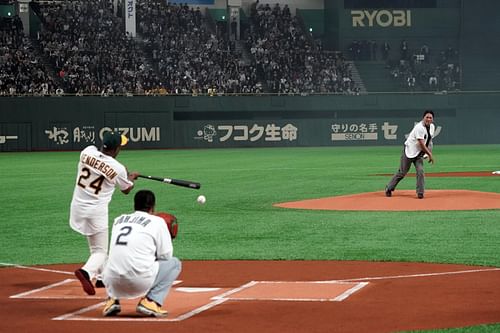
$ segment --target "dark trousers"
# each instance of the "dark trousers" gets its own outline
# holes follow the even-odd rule
[[[425,177],[423,165],[423,155],[421,154],[414,158],[408,158],[405,153],[404,148],[401,155],[400,166],[398,172],[394,174],[387,186],[387,190],[394,191],[400,181],[405,177],[411,167],[411,163],[415,165],[416,173],[416,193],[423,195],[425,190]]]

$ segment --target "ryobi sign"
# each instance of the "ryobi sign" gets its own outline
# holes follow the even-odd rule
[[[412,24],[411,19],[411,10],[351,10],[352,26],[355,27],[372,27],[376,26],[381,27],[411,27]]]

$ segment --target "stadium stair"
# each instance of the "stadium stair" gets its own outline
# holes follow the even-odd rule
[[[390,70],[386,66],[385,62],[381,61],[356,61],[352,67],[357,69],[358,74],[360,77],[360,82],[364,82],[365,92],[395,92],[404,91],[401,86],[399,80],[396,80],[391,77]],[[356,80],[354,76],[354,70],[352,71],[353,77]]]
[[[360,94],[364,94],[367,93],[367,90],[363,80],[354,61],[345,61],[350,65],[352,78],[356,84],[359,88],[359,92]]]

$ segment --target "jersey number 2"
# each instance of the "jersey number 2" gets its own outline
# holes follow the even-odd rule
[[[123,245],[125,246],[129,243],[121,238],[124,237],[125,237],[131,233],[132,229],[132,227],[130,226],[125,226],[120,229],[120,233],[117,237],[116,241],[116,245]]]
[[[86,185],[87,181],[91,174],[89,169],[85,167],[84,166],[81,171],[80,175],[78,179],[78,186],[85,188],[88,186],[93,189],[95,194],[98,195],[102,188],[102,184],[105,178],[103,175],[100,176],[96,178]]]

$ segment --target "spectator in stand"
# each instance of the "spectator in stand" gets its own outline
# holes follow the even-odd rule
[[[401,42],[400,49],[400,59],[403,60],[408,60],[409,56],[409,48],[408,43],[406,40],[402,40]]]
[[[382,59],[385,61],[388,61],[389,59],[389,55],[391,47],[387,41],[385,41],[381,46]]]
[[[0,95],[38,95],[42,96],[50,94],[54,92],[54,85],[53,78],[46,74],[44,66],[39,62],[29,39],[24,35],[22,22],[17,15],[12,18],[6,18],[0,17]]]
[[[164,94],[171,93],[190,94],[207,93],[209,88],[218,94],[235,93],[261,93],[265,89],[285,94],[336,93],[353,94],[359,90],[351,75],[350,65],[346,63],[341,53],[324,51],[303,30],[297,16],[292,16],[288,6],[254,4],[248,30],[244,32],[252,61],[245,60],[241,51],[235,51],[235,44],[210,32],[199,8],[168,4],[163,1],[137,0],[137,29],[143,43],[139,43],[124,33],[124,20],[119,9],[113,7],[113,2],[105,0],[76,0],[69,2],[48,2],[39,4],[42,25],[38,38],[39,51],[50,63],[52,70],[45,69],[34,55],[35,50],[24,37],[19,19],[6,23],[3,18],[0,25],[0,55],[1,61],[0,94],[16,94],[99,95]],[[364,56],[369,57],[373,50],[365,40],[361,48]],[[147,65],[146,57],[150,57],[153,67]]]
[[[310,43],[296,16],[291,16],[290,11],[286,4],[281,10],[279,3],[274,6],[258,4],[250,19],[250,25],[245,33],[247,45],[253,58],[253,63],[257,71],[257,75],[264,77],[268,87],[272,92],[283,94],[304,94],[333,92],[349,94],[357,91],[353,82],[349,66],[344,62],[344,58],[340,53],[332,52],[318,51],[314,44]],[[352,51],[358,54],[357,42],[353,42]]]
[[[206,93],[214,87],[219,94],[234,93],[261,92],[257,85],[257,73],[255,69],[241,60],[241,54],[234,49],[233,43],[207,31],[200,11],[189,7],[161,2],[138,2],[137,10],[139,23],[139,31],[146,39],[146,44],[151,53],[154,64],[158,71],[161,80],[167,90],[184,94],[191,94],[201,92]]]
[[[429,89],[432,90],[437,90],[438,86],[438,81],[437,77],[433,72],[429,78]]]
[[[429,63],[430,61],[430,50],[427,44],[425,44],[421,47],[420,52],[424,57],[424,61],[425,63]]]
[[[64,91],[68,93],[99,93],[108,88],[121,93],[131,90],[134,92],[135,87],[144,80],[144,57],[136,43],[130,38],[126,36],[123,30],[124,24],[123,18],[117,17],[114,13],[113,5],[110,1],[94,0],[79,0],[71,2],[59,2],[39,6],[41,10],[42,26],[39,43],[42,51],[51,61],[59,75]]]

